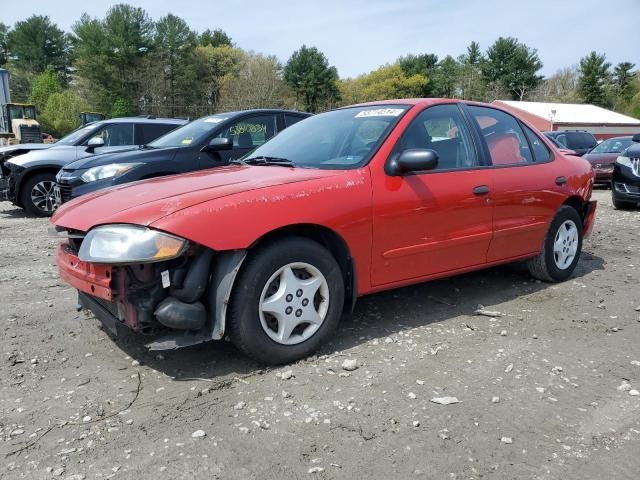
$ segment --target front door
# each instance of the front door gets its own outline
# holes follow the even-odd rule
[[[218,152],[219,160],[216,155],[201,153],[202,168],[210,168],[217,165],[213,162],[220,161],[225,162],[238,159],[264,143],[277,133],[277,114],[258,114],[245,117],[230,124],[214,136],[219,138],[226,137],[232,139],[234,147],[230,150],[225,150]]]
[[[492,209],[488,196],[491,186],[491,173],[480,165],[481,156],[473,139],[470,127],[457,104],[428,107],[411,122],[391,152],[389,159],[407,149],[431,149],[437,153],[439,159],[437,168],[427,172],[402,176],[390,176],[380,172],[374,173],[373,252],[372,284],[376,286],[398,283],[486,263],[486,254],[492,235]]]

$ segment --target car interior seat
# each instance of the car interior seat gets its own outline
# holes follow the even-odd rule
[[[520,147],[520,143],[516,134],[509,132],[503,133],[496,133],[486,139],[490,152],[493,165],[505,165],[517,163],[523,163],[527,161],[521,154]]]
[[[238,140],[238,147],[241,148],[252,148],[253,144],[252,137],[250,132],[244,132],[239,135]]]

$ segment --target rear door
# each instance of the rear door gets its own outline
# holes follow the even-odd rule
[[[493,206],[493,236],[487,254],[487,262],[494,262],[539,252],[550,221],[560,204],[564,201],[563,186],[556,184],[556,179],[561,176],[558,162],[554,162],[552,153],[535,133],[510,114],[490,107],[466,106],[467,110],[475,121],[485,143],[486,153],[491,160],[492,166],[489,172],[491,179],[491,189],[489,196]]]
[[[157,123],[141,123],[136,125],[135,136],[136,145],[145,145],[180,126],[175,124]]]

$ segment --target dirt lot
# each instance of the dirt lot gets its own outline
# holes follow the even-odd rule
[[[284,368],[266,369],[249,361],[224,342],[158,355],[145,352],[140,340],[130,335],[112,342],[94,318],[75,311],[75,292],[58,279],[54,263],[54,241],[46,236],[47,220],[28,218],[5,202],[0,210],[0,297],[2,301],[0,348],[0,478],[159,478],[283,479],[287,478],[572,479],[638,479],[640,474],[640,251],[640,211],[614,212],[608,191],[598,191],[599,208],[596,225],[572,280],[556,286],[533,281],[520,266],[509,266],[361,298],[353,318],[344,322],[334,341],[314,358]],[[460,403],[442,406],[431,399],[456,396]],[[346,359],[357,359],[357,369],[349,372],[341,367]],[[478,304],[501,315],[473,315]]]

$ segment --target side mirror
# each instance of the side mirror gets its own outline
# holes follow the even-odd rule
[[[93,137],[88,141],[88,145],[86,149],[87,152],[92,153],[94,152],[96,148],[103,147],[104,145],[104,140],[103,138],[99,136],[94,136],[96,137]]]
[[[640,133],[633,135],[632,140],[633,142],[640,143]]]
[[[202,147],[201,151],[209,153],[212,152],[216,152],[224,150],[229,150],[233,148],[233,143],[232,139],[225,137],[218,138],[214,138],[206,145]]]
[[[388,163],[386,169],[387,174],[394,176],[400,176],[416,172],[432,170],[437,167],[438,161],[438,156],[435,151],[428,149],[409,149],[404,151],[399,155]]]

